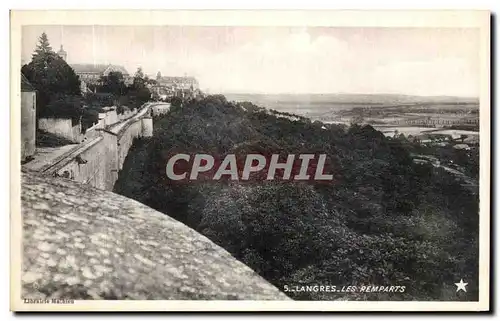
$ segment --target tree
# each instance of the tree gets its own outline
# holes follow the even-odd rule
[[[53,99],[61,100],[61,96],[79,96],[81,95],[79,78],[68,64],[54,52],[53,52],[46,34],[43,32],[39,39],[39,43],[36,48],[30,63],[22,67],[22,72],[27,78],[37,91],[37,115],[56,116],[58,115],[47,115],[45,108]]]
[[[129,94],[136,102],[139,105],[143,104],[151,98],[151,93],[147,86],[151,80],[146,76],[144,74],[141,67],[139,67],[134,75],[134,79],[132,84],[129,88]]]
[[[35,59],[39,57],[44,57],[42,56],[50,53],[53,52],[52,47],[50,46],[48,38],[45,32],[43,32],[41,36],[39,38],[39,43],[36,47],[33,57]]]
[[[138,80],[139,82],[139,80],[143,81],[144,79],[144,74],[141,67],[138,67],[138,68],[134,76],[134,81]]]
[[[175,111],[180,109],[182,106],[182,99],[178,97],[172,97],[171,100],[171,111]]]
[[[110,93],[114,95],[116,99],[117,98],[125,93],[126,89],[126,85],[124,83],[124,78],[122,73],[120,72],[111,72],[106,76],[101,76],[101,81],[102,85],[101,87],[101,91]]]

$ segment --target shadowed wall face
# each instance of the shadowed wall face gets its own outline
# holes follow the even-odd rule
[[[81,130],[81,124],[73,125],[72,119],[54,118],[40,118],[38,121],[39,129],[43,130],[76,143],[79,143],[82,137]]]
[[[134,139],[141,136],[143,128],[142,127],[142,123],[141,119],[136,121],[131,122],[127,126],[126,130],[121,133],[119,133],[117,138],[118,142],[118,169],[121,170],[124,162],[129,150],[133,143]]]
[[[62,177],[67,178],[99,188],[104,189],[108,187],[107,181],[111,173],[107,172],[108,167],[107,164],[114,161],[112,156],[113,154],[109,152],[109,147],[113,148],[113,145],[108,146],[103,138],[100,141],[94,144],[89,148],[80,153],[67,164],[57,171],[56,175]]]
[[[25,157],[33,156],[35,152],[36,122],[36,93],[33,91],[22,91],[21,94],[21,160],[27,159]]]
[[[146,117],[141,120],[142,126],[142,137],[152,137],[153,135],[153,119],[150,117]]]

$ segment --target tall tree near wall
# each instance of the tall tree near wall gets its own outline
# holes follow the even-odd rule
[[[47,35],[43,32],[39,39],[39,42],[32,56],[31,62],[22,67],[22,72],[37,90],[37,114],[45,116],[66,116],[66,111],[70,115],[74,115],[76,111],[64,109],[76,108],[74,104],[69,105],[60,110],[48,110],[46,107],[53,101],[59,101],[66,96],[79,96],[81,95],[79,78],[70,66],[52,50]],[[55,115],[52,113],[60,113],[60,115]]]
[[[52,48],[49,43],[48,38],[45,32],[43,32],[39,39],[39,43],[36,47],[35,51],[32,57],[34,59],[38,58],[43,57],[43,55],[53,52]]]

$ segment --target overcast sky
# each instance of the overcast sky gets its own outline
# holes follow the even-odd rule
[[[202,88],[211,92],[270,93],[391,93],[425,95],[479,96],[479,29],[394,28],[252,27],[108,26],[23,26],[22,60],[29,63],[38,38],[43,31],[47,33],[50,43],[56,52],[62,43],[68,54],[68,63],[110,63],[123,65],[132,75],[140,65],[147,74],[155,76],[158,70],[164,75],[174,76],[191,75],[197,77]]]

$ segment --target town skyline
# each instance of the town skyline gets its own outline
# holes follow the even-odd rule
[[[46,32],[53,50],[57,52],[62,44],[68,55],[67,60],[69,64],[85,63],[123,65],[132,76],[140,66],[146,75],[154,78],[159,70],[163,76],[193,76],[199,80],[201,89],[212,93],[323,94],[393,94],[427,96],[477,97],[479,93],[479,58],[477,52],[478,33],[476,29],[400,28],[352,28],[240,27],[148,26],[134,27],[102,26],[23,26],[22,60],[28,64],[41,32]]]

